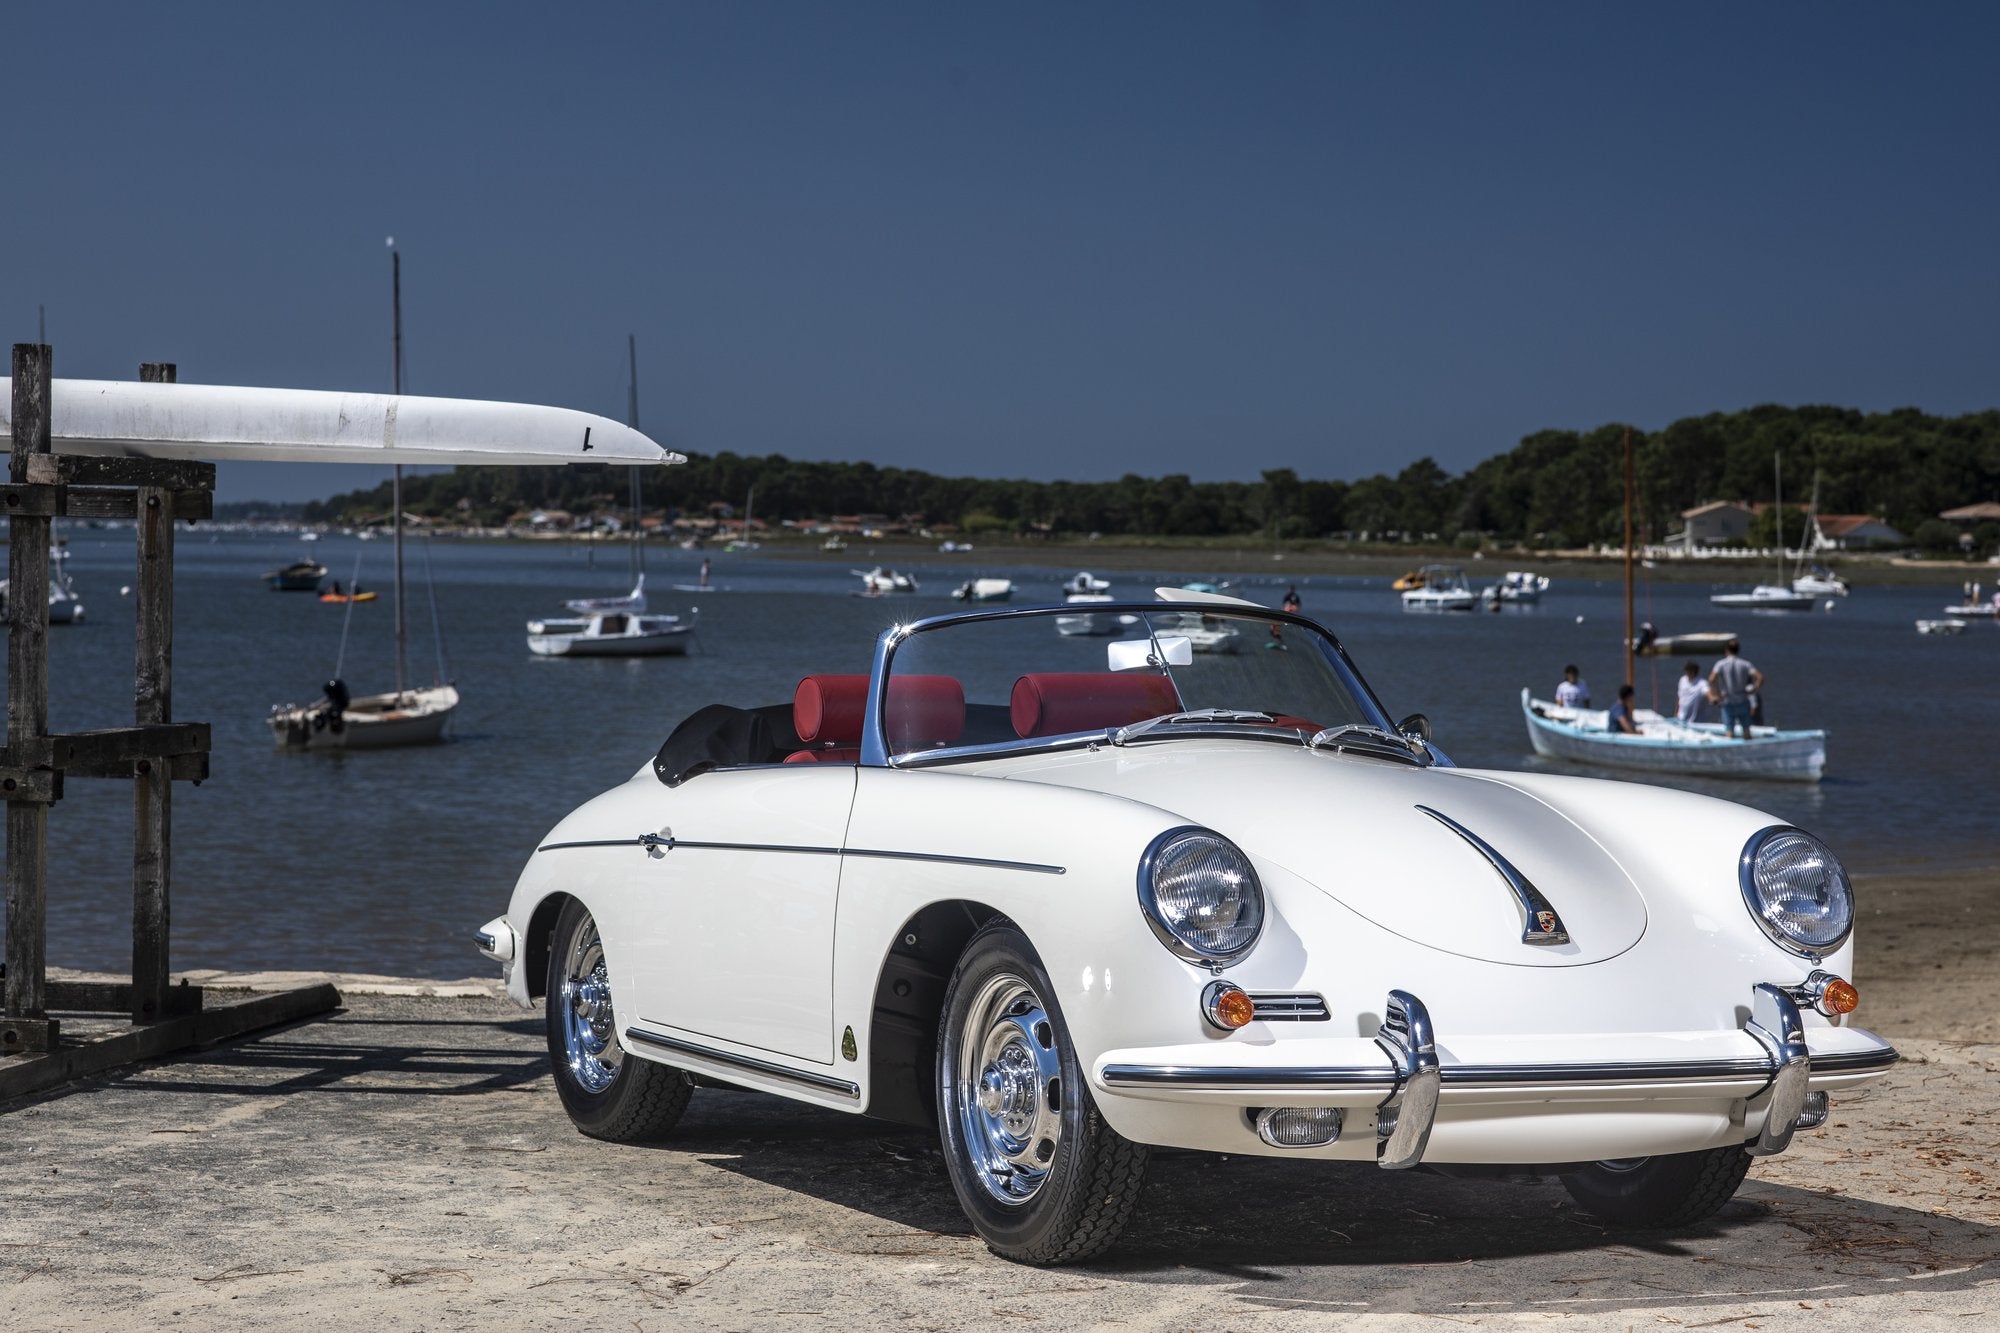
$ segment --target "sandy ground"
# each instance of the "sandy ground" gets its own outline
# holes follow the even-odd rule
[[[536,1328],[1068,1328],[1281,1330],[1301,1327],[1528,1326],[1595,1328],[1975,1328],[2000,1324],[2000,1131],[1989,1105],[2000,1065],[1989,916],[2000,875],[1865,881],[1864,1017],[1909,1057],[1887,1080],[1839,1102],[1831,1126],[1757,1166],[1739,1197],[1707,1226],[1672,1237],[1606,1230],[1573,1208],[1558,1185],[1464,1180],[1356,1166],[1161,1154],[1135,1224],[1109,1260],[1082,1268],[1031,1271],[992,1258],[958,1215],[931,1135],[746,1093],[703,1089],[673,1140],[655,1147],[612,1147],[575,1134],[550,1089],[540,1020],[494,998],[352,993],[342,1014],[0,1108],[10,1158],[0,1215],[0,1326],[15,1328],[299,1328],[335,1322],[378,1329]]]

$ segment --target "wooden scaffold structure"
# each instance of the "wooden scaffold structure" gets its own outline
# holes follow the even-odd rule
[[[0,488],[0,509],[9,519],[8,706],[6,746],[0,753],[0,795],[6,800],[6,927],[4,997],[0,1012],[0,1100],[30,1093],[124,1064],[328,1011],[340,1004],[335,987],[322,983],[211,1007],[201,987],[172,985],[169,970],[172,784],[203,781],[209,773],[210,725],[172,720],[174,523],[211,517],[215,464],[174,459],[68,455],[52,451],[52,354],[47,344],[16,344],[13,348],[10,481]],[[60,517],[132,519],[136,530],[134,722],[130,725],[65,734],[49,733],[48,583],[53,519]],[[122,778],[134,784],[132,969],[130,984],[51,981],[46,976],[46,911],[49,875],[47,821],[69,778]],[[84,1041],[63,1035],[58,1013],[130,1013],[130,1027]],[[172,363],[142,365],[141,380],[166,385],[177,380]]]

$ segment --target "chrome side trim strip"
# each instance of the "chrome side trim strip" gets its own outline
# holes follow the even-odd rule
[[[1278,1088],[1329,1088],[1362,1087],[1372,1089],[1394,1084],[1397,1075],[1391,1067],[1323,1067],[1293,1068],[1106,1065],[1100,1077],[1107,1088],[1168,1086],[1191,1090],[1260,1092]]]
[[[858,1100],[861,1093],[858,1085],[850,1081],[793,1069],[755,1058],[716,1050],[629,1026],[624,1033],[626,1039],[714,1062],[724,1066],[797,1083],[820,1090],[833,1092]]]
[[[646,833],[630,838],[553,842],[538,846],[537,852],[579,848],[616,847],[644,848],[651,852],[670,851],[677,849],[751,851],[804,855],[829,855],[967,865],[1054,875],[1066,875],[1066,867],[1057,865],[955,855],[827,846],[743,843],[681,839]]]
[[[1416,805],[1416,809],[1438,821],[1463,839],[1490,863],[1514,893],[1525,916],[1521,942],[1531,945],[1553,945],[1570,943],[1570,937],[1554,907],[1528,879],[1491,845],[1465,826],[1439,811],[1424,805]]]
[[[1025,872],[1053,875],[1066,875],[1066,868],[1058,865],[944,854],[905,852],[871,849],[847,848],[844,855],[855,857],[931,862],[1016,870]]]
[[[1900,1054],[1893,1046],[1885,1046],[1874,1051],[1839,1053],[1813,1057],[1812,1068],[1815,1074],[1855,1073],[1887,1068],[1900,1060]]]

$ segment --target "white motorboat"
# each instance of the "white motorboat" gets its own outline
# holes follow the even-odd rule
[[[1012,596],[1013,586],[1010,580],[999,578],[975,578],[963,583],[951,593],[953,599],[967,602],[988,603],[1008,601]]]
[[[850,571],[862,580],[864,587],[863,595],[870,596],[889,593],[913,593],[918,591],[918,582],[913,576],[888,568],[878,566],[868,571],[856,570]]]
[[[1473,609],[1479,600],[1478,594],[1471,588],[1461,567],[1444,565],[1426,565],[1420,572],[1422,585],[1410,588],[1400,594],[1405,611],[1468,611]]]
[[[1735,609],[1777,611],[1813,611],[1817,604],[1817,598],[1814,594],[1799,593],[1788,587],[1777,585],[1758,585],[1748,593],[1716,594],[1710,597],[1711,604]]]
[[[1920,634],[1935,635],[1954,635],[1962,633],[1969,625],[1965,619],[1951,618],[1949,619],[1920,619],[1915,622],[1917,630]]]
[[[1794,577],[1791,587],[1793,592],[1817,597],[1846,596],[1850,590],[1845,581],[1822,565],[1815,563],[1805,572]]]
[[[1073,599],[1078,596],[1108,593],[1111,587],[1110,581],[1098,578],[1086,571],[1080,571],[1061,585],[1061,590],[1068,598]]]
[[[1993,601],[1967,602],[1944,608],[1946,615],[1955,617],[2000,618],[2000,596]]]
[[[652,615],[613,611],[604,611],[577,618],[562,618],[528,621],[527,640],[530,650],[537,655],[559,657],[685,655],[694,623],[673,615]]]
[[[1507,571],[1499,582],[1487,588],[1483,594],[1486,600],[1515,604],[1536,604],[1551,582],[1548,576],[1522,571]]]
[[[379,749],[440,742],[448,720],[460,701],[455,686],[445,684],[353,698],[337,680],[329,681],[329,694],[314,704],[274,706],[267,722],[279,747],[314,751]]]
[[[630,593],[615,597],[568,599],[563,604],[565,608],[582,616],[592,616],[611,612],[644,613],[648,607],[644,588],[644,572],[637,574],[634,586]]]
[[[1610,732],[1606,710],[1572,709],[1534,698],[1524,687],[1520,700],[1535,753],[1590,764],[1657,773],[1815,782],[1821,780],[1825,762],[1826,733],[1822,730],[1782,730],[1752,726],[1749,740],[1730,737],[1718,723],[1687,724],[1646,709],[1635,710],[1638,735]]]

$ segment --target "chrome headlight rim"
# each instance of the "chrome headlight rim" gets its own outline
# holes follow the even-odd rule
[[[1746,843],[1739,861],[1739,888],[1748,913],[1767,937],[1785,951],[1817,963],[1842,947],[1852,938],[1855,916],[1852,882],[1840,860],[1823,840],[1803,829],[1790,825],[1772,825],[1759,830]],[[1782,836],[1796,836],[1816,845],[1839,872],[1847,893],[1847,920],[1838,937],[1830,943],[1820,944],[1803,942],[1787,933],[1767,916],[1763,910],[1765,901],[1756,884],[1756,870],[1759,857],[1772,840]]]
[[[1209,828],[1195,825],[1183,825],[1165,830],[1150,841],[1140,860],[1137,873],[1137,891],[1144,919],[1160,943],[1180,959],[1217,972],[1243,959],[1257,946],[1269,914],[1263,888],[1249,857],[1229,839]],[[1258,909],[1257,924],[1247,940],[1231,950],[1207,949],[1186,940],[1175,932],[1159,904],[1155,890],[1155,870],[1166,850],[1187,838],[1201,838],[1219,845],[1241,862]]]

